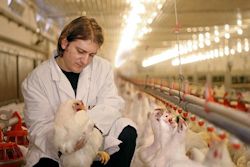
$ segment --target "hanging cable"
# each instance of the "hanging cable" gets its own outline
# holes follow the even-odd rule
[[[180,102],[182,101],[181,92],[180,94],[181,90],[181,89],[183,85],[184,75],[183,77],[182,68],[181,59],[180,50],[179,35],[180,27],[178,19],[177,9],[177,5],[176,0],[174,0],[174,4],[175,16],[176,23],[175,28],[176,40],[177,44],[177,48],[179,63],[179,78],[178,76],[179,84],[179,96]]]

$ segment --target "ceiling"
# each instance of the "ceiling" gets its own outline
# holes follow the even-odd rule
[[[130,51],[126,51],[122,58],[132,60],[140,65],[143,59],[160,53],[172,47],[177,43],[187,45],[188,40],[198,39],[200,34],[210,33],[211,44],[206,45],[197,49],[203,51],[230,43],[231,44],[240,39],[242,41],[246,38],[250,39],[250,0],[161,0],[139,0],[137,1],[145,6],[145,12],[138,12],[142,20],[137,24],[139,27],[135,33],[133,40],[136,40],[138,45]],[[104,29],[105,37],[105,42],[101,50],[101,55],[114,62],[122,37],[123,30],[127,27],[126,20],[126,15],[128,17],[133,5],[131,5],[138,0],[53,0],[32,0],[37,7],[38,12],[47,18],[53,19],[58,25],[62,25],[78,15],[85,15],[94,17]],[[222,39],[220,42],[214,42],[214,33],[216,29],[221,33],[218,36]],[[145,27],[150,30],[141,37],[137,36]],[[124,46],[128,48],[136,44],[132,42],[127,42]],[[230,39],[226,39],[221,36],[225,36],[226,30],[230,35]],[[240,27],[244,33],[237,33],[237,27]],[[229,24],[229,28],[225,28],[225,24]],[[149,22],[146,22],[149,18],[153,19]],[[236,22],[240,19],[241,23]],[[129,36],[128,32],[125,36]],[[175,25],[178,21],[178,26]]]

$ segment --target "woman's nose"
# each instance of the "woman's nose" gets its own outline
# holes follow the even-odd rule
[[[86,65],[87,64],[88,64],[90,57],[87,53],[86,55],[84,55],[81,59],[82,64]]]

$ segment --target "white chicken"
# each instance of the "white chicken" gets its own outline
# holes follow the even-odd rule
[[[150,118],[151,113],[149,112],[147,116],[147,119],[145,123],[144,128],[140,133],[140,136],[136,138],[138,138],[137,141],[136,147],[139,148],[141,147],[150,145],[153,141],[154,139],[153,130],[152,132],[151,122],[149,118]],[[138,133],[139,135],[139,132]]]
[[[232,161],[230,156],[225,142],[223,141],[216,141],[216,140],[211,143],[211,144],[208,152],[203,163],[205,166],[210,167],[234,167],[235,165]]]
[[[172,137],[177,129],[177,125],[176,122],[173,121],[171,113],[167,112],[164,112],[162,116],[160,117],[159,122],[160,135],[159,136],[157,139],[160,145],[160,148],[157,154],[155,159],[151,163],[152,165],[150,166],[157,166],[161,167],[166,166],[166,160],[168,160],[169,156],[169,152],[167,151],[170,151],[168,147],[172,144],[169,144]],[[177,155],[176,153],[175,155]]]
[[[150,140],[148,135],[147,139],[148,137],[150,144],[145,144],[146,146],[142,145],[144,146],[138,148],[135,154],[132,166],[137,167],[141,167],[150,166],[151,161],[153,160],[158,151],[160,147],[159,138],[160,132],[159,119],[161,116],[163,112],[163,110],[161,109],[156,109],[151,113],[149,113],[149,118],[148,122],[150,126],[150,127],[147,128],[152,128],[153,135],[153,142],[150,142],[151,141],[151,137]]]
[[[131,117],[131,119],[138,125],[136,126],[140,125],[145,122],[148,108],[146,103],[144,101],[144,97],[142,93],[141,92],[137,92],[133,98],[132,100],[133,100],[129,117]]]
[[[206,154],[208,150],[208,145],[207,141],[209,137],[209,136],[208,132],[204,131],[198,133],[191,131],[193,130],[188,129],[188,131],[186,137],[186,147],[187,155],[190,159],[201,163],[202,161],[203,163]]]
[[[186,154],[187,154],[187,155],[190,159],[195,161],[198,162],[202,163],[204,160],[205,156],[204,152],[199,149],[195,147],[192,147],[192,148],[188,150]]]
[[[124,97],[125,102],[125,106],[123,110],[122,111],[123,116],[125,117],[129,117],[132,109],[133,100],[134,96],[134,93],[132,91],[129,90],[125,91],[122,95],[123,99]]]
[[[138,140],[140,140],[142,136],[143,132],[145,129],[145,125],[147,121],[148,117],[148,114],[151,109],[149,103],[148,98],[141,92],[137,92],[134,97],[133,100],[129,117],[136,123],[138,131]]]
[[[163,110],[159,109],[156,109],[150,116],[149,118],[151,123],[152,130],[154,135],[154,139],[153,143],[149,146],[141,150],[140,154],[140,158],[144,161],[148,163],[152,160],[157,152],[160,148],[159,138],[160,136],[160,131],[159,120],[163,113]]]
[[[156,160],[157,164],[155,164],[155,166],[164,167],[202,167],[204,166],[199,163],[191,160],[186,156],[185,143],[186,135],[188,127],[184,120],[181,118],[179,119],[178,124],[176,123],[170,114],[163,114],[160,121],[162,130],[161,137],[161,152]]]
[[[82,102],[77,100],[68,100],[60,105],[56,114],[55,120],[54,131],[54,142],[55,146],[62,154],[60,158],[64,167],[90,167],[93,161],[97,156],[99,154],[102,162],[106,163],[109,159],[109,155],[104,152],[98,152],[103,142],[103,138],[101,133],[98,129],[94,128],[94,124],[92,120],[88,117],[87,113],[84,109],[84,106]],[[76,151],[75,152],[75,147],[78,141],[82,140],[85,141],[84,147]]]
[[[204,134],[205,132],[196,133],[189,129],[188,130],[186,137],[186,150],[188,151],[190,149],[196,147],[194,148],[203,149],[208,149],[208,145],[206,141],[204,139]]]

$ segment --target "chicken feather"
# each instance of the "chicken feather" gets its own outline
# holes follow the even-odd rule
[[[84,109],[81,101],[76,100],[68,100],[60,105],[57,111],[55,119],[54,132],[54,145],[62,154],[60,158],[63,166],[66,167],[90,167],[92,163],[96,158],[98,156],[100,156],[100,161],[105,164],[109,159],[109,155],[104,155],[98,151],[102,145],[103,141],[103,137],[101,133],[98,129],[94,128],[94,122],[89,118],[87,113]],[[75,147],[78,141],[85,140],[85,145],[80,149],[75,151]]]

